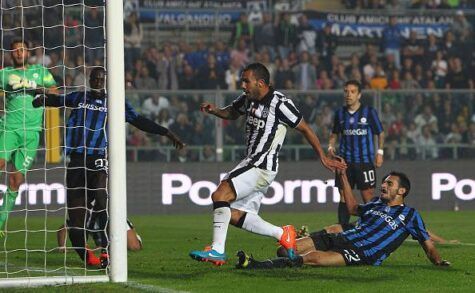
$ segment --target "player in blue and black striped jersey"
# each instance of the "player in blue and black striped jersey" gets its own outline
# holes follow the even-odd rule
[[[108,245],[107,228],[107,203],[108,199],[107,190],[107,171],[108,167],[107,148],[107,105],[109,101],[104,89],[106,74],[102,67],[96,67],[91,71],[89,81],[91,89],[87,91],[79,91],[64,95],[50,95],[37,97],[33,102],[34,107],[46,106],[59,107],[68,107],[71,111],[66,127],[65,153],[69,156],[70,161],[67,167],[67,197],[68,217],[67,224],[69,237],[74,248],[81,258],[89,265],[107,264],[108,260],[107,249]],[[184,143],[173,132],[138,114],[126,100],[125,105],[125,120],[139,129],[143,131],[168,137],[177,149],[184,148]],[[101,237],[103,249],[101,255],[102,260],[99,264],[96,256],[90,251],[86,249],[86,222],[87,209],[91,209],[94,200],[93,214],[99,223],[99,230],[104,232]]]
[[[383,162],[384,131],[376,111],[373,107],[361,104],[361,84],[355,80],[346,81],[344,88],[345,98],[345,106],[342,107],[335,111],[333,129],[329,139],[328,153],[334,157],[336,153],[335,147],[338,137],[340,137],[338,155],[344,158],[348,165],[347,174],[351,188],[355,187],[360,190],[364,202],[367,202],[374,197],[374,191],[376,183],[376,176],[375,167],[380,168]],[[342,197],[338,209],[338,221],[344,228],[349,223],[350,217],[347,208]],[[341,193],[342,184],[337,175],[335,182],[335,186],[339,188]],[[374,136],[377,136],[378,140],[377,149],[374,143]]]
[[[308,237],[297,240],[297,252],[299,256],[293,259],[282,257],[277,259],[258,262],[241,251],[237,254],[239,258],[238,268],[268,268],[301,266],[304,264],[316,266],[372,265],[379,265],[394,251],[398,248],[409,235],[418,240],[430,261],[435,265],[446,266],[450,265],[449,261],[442,260],[429,235],[420,214],[414,209],[405,205],[404,200],[410,189],[410,182],[405,174],[393,171],[385,177],[381,186],[381,194],[379,198],[375,198],[366,204],[357,204],[351,188],[345,171],[337,172],[342,184],[342,191],[347,207],[351,214],[359,216],[356,227],[340,233],[331,234],[324,230],[313,233]]]

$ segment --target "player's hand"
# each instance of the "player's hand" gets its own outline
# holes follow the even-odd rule
[[[203,112],[213,114],[216,108],[217,107],[213,104],[207,102],[203,102],[200,107],[200,111]]]
[[[341,158],[337,156],[335,159],[331,159],[325,156],[322,156],[321,159],[322,164],[328,169],[333,172],[333,171],[338,170],[346,170],[347,166],[345,161]]]
[[[379,168],[380,167],[382,166],[383,162],[384,158],[383,160],[383,155],[379,154],[376,154],[375,163],[375,167]]]
[[[166,136],[171,140],[174,147],[179,150],[184,148],[185,146],[185,145],[178,136],[171,131],[169,130],[167,135]]]
[[[451,263],[449,261],[445,260],[441,260],[437,265],[437,266],[441,266],[446,267],[451,266]]]
[[[42,94],[37,94],[34,98],[32,102],[32,106],[36,108],[44,106],[45,102],[46,96]]]

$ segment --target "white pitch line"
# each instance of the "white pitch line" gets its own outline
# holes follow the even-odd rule
[[[145,284],[132,281],[130,281],[125,284],[129,287],[142,290],[147,292],[151,292],[170,293],[190,293],[187,291],[178,291],[173,289],[161,287],[153,285]]]

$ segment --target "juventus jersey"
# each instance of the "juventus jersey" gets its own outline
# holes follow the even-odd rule
[[[291,100],[287,98],[281,93],[270,88],[268,93],[262,100],[258,101],[247,100],[245,93],[233,100],[232,107],[242,115],[246,115],[246,156],[245,160],[249,164],[265,170],[274,171],[278,171],[278,155],[284,141],[287,127],[296,128],[302,119],[302,116]]]

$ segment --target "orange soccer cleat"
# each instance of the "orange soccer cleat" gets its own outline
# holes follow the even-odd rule
[[[90,250],[86,248],[86,264],[89,266],[99,266],[101,263],[100,259]]]
[[[296,254],[296,232],[294,226],[290,225],[287,225],[282,227],[283,231],[283,233],[279,242],[287,251],[288,253],[288,257],[291,259],[295,258]]]

